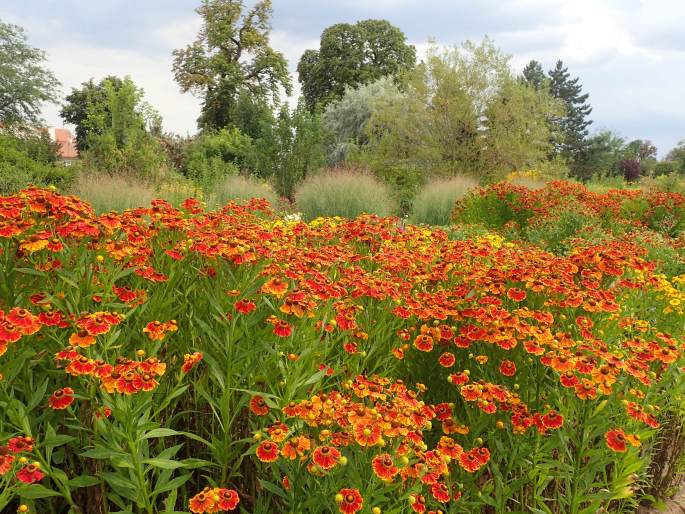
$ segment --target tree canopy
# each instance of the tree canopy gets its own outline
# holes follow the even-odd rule
[[[329,103],[343,97],[346,87],[354,87],[372,82],[384,76],[395,76],[402,71],[412,69],[416,61],[416,49],[406,43],[406,36],[401,30],[385,20],[365,20],[354,24],[342,23],[326,28],[321,35],[319,50],[306,50],[300,60],[297,68],[304,98],[310,111],[319,106],[324,107]]]
[[[550,94],[563,102],[565,109],[562,115],[554,118],[553,123],[557,126],[555,131],[560,137],[554,141],[557,152],[568,161],[572,171],[582,166],[582,161],[586,154],[588,142],[587,138],[589,133],[588,128],[592,121],[588,118],[593,109],[587,102],[589,95],[582,93],[582,87],[577,77],[571,80],[568,68],[564,66],[562,61],[558,60],[554,69],[549,71],[550,83]]]
[[[46,56],[45,52],[29,45],[26,34],[20,26],[0,22],[0,122],[4,125],[28,125],[41,123],[40,113],[42,102],[56,103],[59,92],[60,83],[52,72],[45,67]]]
[[[173,74],[183,93],[189,92],[199,95],[203,101],[201,114],[198,120],[200,128],[219,128],[236,125],[236,108],[241,95],[246,94],[256,102],[267,101],[277,105],[281,88],[290,95],[292,85],[284,55],[269,46],[269,37],[271,29],[272,6],[270,0],[261,0],[245,12],[244,0],[204,0],[196,11],[202,18],[203,24],[196,40],[185,48],[174,51]]]

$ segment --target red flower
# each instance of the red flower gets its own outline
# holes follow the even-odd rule
[[[418,336],[414,341],[414,345],[418,350],[426,352],[430,352],[433,348],[433,339],[430,335],[422,334]]]
[[[474,473],[489,461],[490,454],[487,448],[475,448],[470,451],[462,453],[459,457],[459,463],[461,467],[469,473]]]
[[[499,370],[502,375],[509,377],[515,376],[517,370],[515,363],[509,360],[503,360],[500,365]]]
[[[562,416],[554,410],[551,410],[541,418],[543,424],[546,429],[556,429],[560,428],[563,424],[563,416]]]
[[[184,354],[184,362],[181,368],[183,373],[186,374],[190,372],[193,367],[203,359],[203,353],[199,352],[195,352],[192,354]]]
[[[96,340],[94,336],[89,334],[86,330],[79,330],[79,331],[72,333],[69,339],[69,343],[71,346],[85,348],[90,346],[94,344]]]
[[[12,467],[15,457],[9,453],[9,448],[6,446],[0,446],[0,476],[2,476],[9,472]]]
[[[358,489],[342,488],[336,496],[336,501],[339,505],[339,511],[343,514],[353,514],[359,511],[363,508],[363,499]]]
[[[446,503],[450,501],[450,493],[449,489],[446,484],[442,483],[437,483],[432,485],[431,490],[432,495],[437,501],[442,503]]]
[[[278,445],[270,441],[263,441],[256,450],[256,454],[260,461],[265,462],[273,462],[277,460],[279,455],[279,450]]]
[[[196,514],[202,514],[206,512],[214,512],[215,503],[213,491],[208,486],[202,491],[191,498],[189,502],[190,511]]]
[[[320,446],[315,449],[312,454],[312,461],[324,470],[329,470],[336,466],[342,454],[333,446]]]
[[[507,297],[512,300],[518,302],[519,302],[523,301],[526,297],[526,292],[520,289],[516,288],[510,288],[507,292]]]
[[[410,506],[413,511],[418,513],[422,513],[426,511],[425,497],[423,495],[411,494],[409,497],[409,502]]]
[[[33,448],[34,439],[28,436],[22,437],[15,437],[10,439],[8,443],[8,448],[11,452],[16,454],[24,452],[31,452]]]
[[[241,299],[234,304],[234,309],[243,314],[248,314],[256,309],[256,304],[248,299]]]
[[[449,352],[445,352],[440,356],[439,360],[439,364],[444,367],[447,368],[452,367],[455,363],[456,359],[453,353]]]
[[[223,488],[221,488],[215,491],[219,497],[218,505],[219,510],[225,510],[229,511],[234,510],[237,506],[240,500],[238,493],[235,490]]]
[[[289,337],[292,332],[291,326],[287,322],[283,320],[279,320],[274,324],[274,328],[273,333],[280,337]]]
[[[367,422],[362,422],[354,425],[354,434],[356,442],[361,446],[373,446],[380,442],[382,433],[380,425]]]
[[[390,481],[400,471],[395,465],[390,455],[386,453],[375,456],[372,462],[372,468],[374,472],[381,480]]]
[[[268,406],[265,402],[262,396],[258,395],[254,395],[250,401],[249,405],[250,411],[254,414],[258,416],[262,416],[267,415],[270,410]]]
[[[613,429],[605,433],[605,437],[607,445],[610,449],[616,452],[625,452],[627,448],[626,441],[627,443],[626,435],[623,430],[619,429]]]
[[[41,325],[39,318],[25,309],[16,307],[9,312],[6,316],[6,320],[15,327],[16,327],[21,331],[23,335],[30,335],[35,333],[40,329]]]
[[[59,389],[52,393],[48,401],[50,407],[56,410],[61,410],[66,408],[73,403],[74,399],[74,393],[73,389],[69,387],[64,387],[66,388]]]
[[[34,462],[22,468],[16,475],[18,479],[22,482],[27,484],[31,484],[39,481],[43,479],[45,475],[40,471],[40,467],[38,463]]]

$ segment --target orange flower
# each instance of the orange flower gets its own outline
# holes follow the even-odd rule
[[[249,405],[250,411],[254,414],[258,416],[265,416],[270,411],[269,407],[266,403],[261,395],[256,395],[251,398]]]
[[[184,362],[181,369],[184,374],[189,373],[193,367],[203,359],[203,353],[199,352],[195,352],[192,354],[184,354]]]
[[[72,333],[69,338],[69,343],[71,346],[85,348],[90,346],[94,344],[96,340],[94,336],[90,335],[86,330],[79,330],[79,331]]]
[[[214,509],[216,504],[213,492],[208,486],[202,492],[198,493],[189,500],[189,509],[196,514],[202,514],[206,512],[215,512]]]
[[[610,449],[616,452],[625,452],[627,448],[626,441],[627,443],[626,435],[623,430],[619,429],[613,429],[605,433],[605,437],[607,445]]]
[[[372,468],[375,474],[382,480],[391,481],[395,475],[399,472],[399,468],[396,467],[390,455],[385,453],[376,456],[372,461]]]
[[[16,475],[17,479],[26,484],[31,484],[39,481],[43,479],[45,475],[40,470],[40,466],[38,462],[34,462],[23,467]]]
[[[356,442],[361,446],[374,446],[380,442],[382,433],[380,426],[376,424],[368,422],[360,422],[354,426],[354,434]]]
[[[520,302],[524,300],[526,297],[526,292],[523,290],[516,288],[510,288],[507,292],[507,297],[512,300],[516,302]]]
[[[73,389],[69,387],[64,387],[66,388],[59,389],[52,393],[48,401],[49,406],[53,409],[58,410],[66,409],[70,405],[74,402],[74,393]]]
[[[281,297],[288,289],[288,282],[276,277],[271,279],[264,284],[261,289],[262,293],[271,294]]]
[[[541,418],[543,424],[546,429],[556,429],[560,428],[563,424],[563,418],[560,414],[553,410],[551,410]]]
[[[271,441],[263,441],[256,450],[256,454],[260,461],[265,462],[275,462],[278,458],[279,454],[279,450],[278,445]]]
[[[509,377],[515,376],[517,370],[515,363],[509,360],[503,360],[500,364],[499,370],[502,375]]]
[[[324,470],[329,470],[336,466],[342,454],[333,446],[320,446],[315,449],[312,454],[312,459],[314,463]]]
[[[289,337],[292,333],[291,327],[288,322],[282,320],[278,320],[274,325],[273,333],[280,337]]]
[[[442,483],[437,483],[432,485],[431,490],[432,495],[438,502],[445,503],[449,502],[451,498],[449,489],[446,484]]]
[[[410,494],[409,499],[410,508],[415,512],[422,513],[426,511],[426,501],[424,496],[419,494],[420,495],[414,494]]]
[[[439,360],[439,364],[444,367],[447,368],[452,367],[455,363],[456,359],[453,353],[449,352],[445,352],[440,356]]]
[[[256,309],[256,304],[248,299],[241,299],[234,304],[234,309],[243,314],[248,314]]]
[[[429,335],[421,334],[415,338],[414,342],[414,346],[419,350],[425,352],[430,352],[433,348],[433,338]]]
[[[345,514],[353,514],[359,511],[363,508],[363,499],[358,489],[344,488],[340,490],[335,499],[339,506],[340,513]]]

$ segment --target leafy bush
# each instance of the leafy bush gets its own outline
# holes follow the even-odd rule
[[[369,174],[354,168],[334,168],[309,177],[297,189],[295,195],[298,210],[302,212],[305,218],[309,220],[322,216],[338,216],[352,218],[362,213],[369,213],[384,216],[390,215],[394,210],[390,193],[387,187]]]
[[[255,198],[264,198],[269,201],[272,207],[276,207],[279,202],[279,197],[271,186],[266,182],[251,178],[238,175],[224,177],[212,187],[207,193],[207,204],[212,208],[219,208],[231,201],[245,201]]]
[[[431,225],[448,225],[450,221],[452,210],[456,201],[464,197],[469,191],[477,187],[477,183],[473,178],[462,176],[458,176],[448,179],[440,179],[429,181],[414,199],[411,219],[412,223],[423,223]]]
[[[89,203],[98,214],[113,211],[121,212],[128,209],[147,206],[156,196],[154,189],[149,185],[129,176],[114,176],[104,173],[85,172],[80,174],[75,182],[72,192]]]
[[[234,175],[245,163],[252,150],[252,141],[250,137],[242,133],[236,128],[225,128],[215,132],[208,132],[197,138],[187,146],[183,171],[191,179],[206,183],[211,183],[228,175]]]
[[[47,135],[17,135],[2,133],[0,137],[0,194],[5,195],[13,193],[31,184],[43,187],[53,185],[61,189],[66,188],[73,179],[74,171],[70,168],[55,163],[54,148]]]

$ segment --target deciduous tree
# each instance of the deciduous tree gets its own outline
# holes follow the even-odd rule
[[[272,5],[270,0],[261,0],[245,12],[244,0],[204,0],[196,11],[202,18],[202,27],[194,43],[174,52],[173,74],[183,93],[189,92],[199,95],[203,101],[201,114],[198,120],[200,128],[215,129],[230,126],[238,127],[236,109],[241,95],[247,95],[256,102],[266,101],[274,105],[278,103],[279,95],[282,89],[289,95],[291,91],[291,80],[283,54],[271,48],[269,38],[271,29]]]
[[[306,50],[300,60],[298,66],[298,72],[303,94],[310,110],[318,106],[324,107],[329,103],[342,97],[346,87],[354,87],[372,82],[384,76],[395,76],[402,71],[410,69],[415,65],[416,53],[414,46],[406,44],[406,36],[401,30],[385,20],[364,20],[355,24],[341,23],[327,28],[322,32],[319,50]]]
[[[12,125],[28,125],[40,123],[41,104],[45,102],[56,103],[60,84],[53,73],[45,67],[46,55],[44,51],[31,47],[28,43],[27,37],[23,29],[17,25],[7,24],[0,21],[0,123],[7,126]]]

